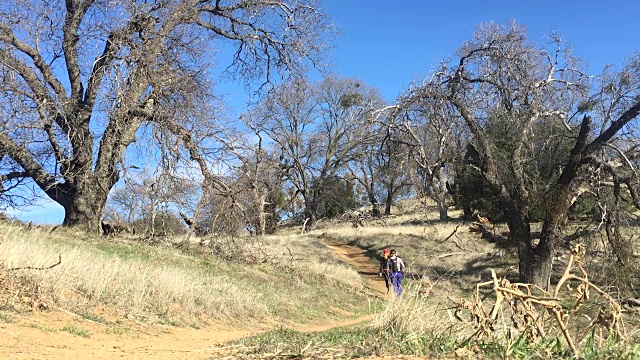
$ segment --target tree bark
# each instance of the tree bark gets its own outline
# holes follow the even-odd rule
[[[534,243],[531,235],[530,218],[526,212],[519,211],[519,207],[504,198],[501,202],[510,232],[509,236],[511,243],[517,245],[519,264],[519,281],[536,285],[544,289],[548,288],[550,276],[551,276],[554,251],[552,244],[557,243],[548,237],[556,236],[556,226],[553,231],[547,231],[551,228],[547,226],[543,229],[540,241],[536,244]]]
[[[540,244],[533,248],[520,243],[518,252],[519,262],[519,273],[521,282],[537,285],[543,289],[547,289],[548,287],[552,271],[553,258],[554,252],[547,244]]]
[[[385,210],[384,214],[387,215],[391,215],[391,208],[393,200],[393,191],[390,187],[388,190],[387,188],[387,194],[385,204]]]
[[[315,214],[316,206],[315,201],[311,200],[310,197],[312,196],[308,196],[304,197],[304,199],[305,204],[304,217],[303,221],[305,221],[304,233],[305,232],[306,232],[310,229],[315,225],[315,219],[316,221]]]
[[[254,196],[257,204],[258,210],[258,228],[257,230],[259,235],[262,236],[266,235],[266,222],[267,214],[265,210],[267,203],[266,199],[267,197],[266,193],[257,191],[259,190],[254,189]]]
[[[448,207],[446,203],[447,197],[447,186],[446,188],[447,181],[444,166],[439,166],[435,173],[437,174],[432,180],[432,184],[433,190],[437,192],[436,194],[436,198],[439,211],[439,221],[449,221],[448,212]]]
[[[442,206],[439,203],[439,220],[444,222],[449,220],[448,214],[448,210],[446,205]]]
[[[372,207],[372,215],[376,217],[379,217],[381,214],[378,201],[377,200],[372,192],[369,192],[368,196],[369,198],[370,203]]]
[[[108,193],[100,190],[99,185],[95,182],[86,181],[78,184],[75,191],[63,198],[58,202],[65,208],[65,216],[63,222],[63,226],[77,227],[85,230],[89,232],[100,233],[100,221],[107,199]]]

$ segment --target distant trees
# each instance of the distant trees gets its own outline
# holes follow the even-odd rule
[[[438,97],[424,96],[419,95],[423,87],[411,89],[399,99],[397,110],[392,117],[391,125],[402,134],[401,140],[406,149],[414,169],[412,176],[416,192],[422,197],[429,196],[436,202],[439,213],[439,220],[444,221],[448,220],[448,208],[450,201],[450,195],[447,187],[455,175],[453,165],[461,156],[461,144],[464,140],[464,132],[460,131],[460,126],[453,120],[456,116],[452,113],[452,109],[444,99]],[[429,82],[439,82],[435,78]]]
[[[174,135],[195,155],[197,142],[189,135],[211,95],[205,75],[210,67],[207,50],[223,43],[236,49],[230,73],[241,79],[272,78],[275,74],[304,73],[305,59],[320,62],[326,34],[332,29],[314,0],[283,1],[208,1],[184,0],[168,2],[153,2],[133,0],[102,2],[92,0],[59,2],[29,1],[4,1],[0,6],[0,94],[2,127],[0,133],[2,180],[5,189],[31,182],[65,209],[64,226],[80,226],[97,232],[109,190],[120,180],[127,148],[142,137],[141,129],[156,128]],[[208,178],[208,182],[215,184],[216,178]],[[4,197],[13,193],[3,192]]]
[[[176,209],[184,211],[189,208],[197,197],[199,186],[191,180],[187,180],[168,173],[152,174],[146,169],[142,169],[125,177],[122,186],[115,188],[110,192],[103,217],[120,224],[126,223],[132,226],[137,234],[149,236],[184,233],[186,229],[184,224],[177,215]]]
[[[518,249],[521,280],[543,286],[549,281],[554,254],[563,241],[568,209],[581,193],[581,187],[588,184],[593,173],[605,171],[619,191],[622,187],[634,198],[636,179],[626,183],[618,179],[635,179],[634,164],[637,154],[638,135],[630,125],[640,112],[640,63],[637,56],[619,72],[603,74],[595,84],[585,74],[565,43],[556,37],[551,37],[552,48],[541,47],[529,42],[524,29],[520,25],[501,26],[490,24],[479,27],[472,40],[464,43],[458,51],[458,59],[439,68],[428,82],[412,91],[409,96],[430,105],[429,119],[433,121],[441,116],[464,127],[469,134],[468,153],[469,163],[496,191],[497,201],[510,229],[510,237]],[[537,218],[543,223],[540,239],[533,239],[530,223]],[[631,177],[619,176],[632,173]]]
[[[292,186],[303,201],[303,216],[311,226],[318,218],[321,207],[327,211],[331,192],[336,190],[336,179],[345,173],[346,166],[360,155],[361,151],[376,140],[376,134],[373,130],[373,113],[383,105],[381,97],[375,90],[356,80],[327,77],[321,82],[313,83],[303,80],[296,80],[284,84],[278,88],[261,104],[255,110],[255,129],[261,129],[267,137],[273,141],[280,150],[279,165],[286,182]]]

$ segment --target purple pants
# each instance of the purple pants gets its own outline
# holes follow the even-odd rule
[[[399,297],[402,293],[402,288],[401,286],[403,278],[403,274],[400,272],[395,272],[391,274],[391,278],[394,288],[396,296]]]

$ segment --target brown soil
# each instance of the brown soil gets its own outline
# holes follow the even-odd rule
[[[7,315],[13,319],[9,322],[0,322],[0,359],[89,359],[93,360],[110,359],[210,359],[225,350],[219,344],[268,330],[271,325],[255,326],[251,329],[241,330],[218,325],[195,329],[156,325],[147,325],[120,319],[116,324],[104,325],[61,310],[51,310],[43,312],[36,311],[28,313]],[[384,283],[379,277],[377,265],[369,259],[364,251],[356,247],[331,243],[325,244],[347,262],[356,268],[364,278],[369,292],[381,297],[387,292]],[[334,328],[357,324],[371,319],[373,315],[346,319],[342,321],[310,325],[293,326],[298,331],[324,331]],[[349,316],[344,310],[335,307],[336,312]],[[88,332],[88,338],[72,333]]]
[[[379,275],[379,265],[375,263],[372,259],[368,257],[366,252],[360,248],[353,246],[330,242],[324,242],[324,245],[333,251],[338,256],[358,271],[365,281],[365,286],[369,289],[374,290],[374,294],[377,296],[381,296],[387,293],[384,281]]]

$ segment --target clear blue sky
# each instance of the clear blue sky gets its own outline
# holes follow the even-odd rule
[[[574,1],[493,1],[470,0],[448,1],[404,0],[397,1],[381,0],[327,0],[323,3],[326,11],[340,29],[341,33],[330,55],[335,65],[333,72],[346,77],[354,77],[380,89],[384,97],[390,102],[415,79],[424,75],[441,59],[453,54],[462,42],[470,39],[477,25],[486,22],[508,23],[512,19],[528,28],[531,40],[543,41],[543,37],[553,31],[559,32],[564,39],[572,43],[575,55],[588,62],[590,73],[596,73],[606,64],[620,65],[625,58],[640,50],[640,32],[636,20],[640,12],[640,1],[596,1],[592,0]],[[52,203],[43,202],[41,208],[31,208],[9,214],[24,220],[40,223],[61,223],[64,215],[61,207]],[[241,87],[221,83],[220,88],[227,96],[229,104],[237,115],[243,111],[243,103],[248,98]]]
[[[485,22],[507,23],[512,19],[527,27],[531,39],[543,41],[543,37],[553,31],[559,32],[565,40],[571,42],[575,54],[587,62],[591,72],[596,73],[605,64],[620,64],[624,58],[640,50],[640,30],[638,19],[640,12],[640,2],[628,0],[595,1],[591,0],[576,1],[518,0],[507,1],[487,0],[432,1],[420,0],[388,1],[378,0],[327,0],[324,7],[343,32],[333,52],[339,74],[358,78],[380,89],[387,100],[392,100],[418,76],[423,76],[441,59],[453,54],[461,43],[471,38],[476,27]]]

